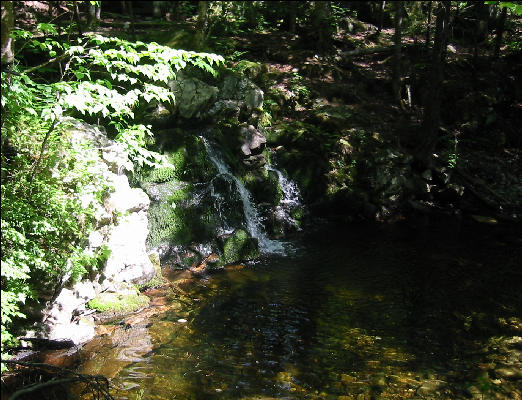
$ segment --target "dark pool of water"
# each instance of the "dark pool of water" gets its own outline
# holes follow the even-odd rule
[[[169,295],[174,307],[165,313],[152,317],[141,326],[121,328],[100,342],[95,354],[82,365],[82,372],[103,373],[111,378],[116,399],[341,399],[464,398],[473,395],[474,390],[486,394],[495,392],[506,398],[517,394],[517,381],[506,381],[495,375],[495,362],[491,342],[497,338],[516,336],[522,308],[520,260],[521,238],[515,230],[469,223],[464,226],[454,220],[439,224],[418,223],[321,229],[295,242],[293,255],[268,257],[244,268],[218,272],[184,287],[185,295],[173,290]]]

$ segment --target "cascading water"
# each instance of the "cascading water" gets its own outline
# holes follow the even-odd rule
[[[218,150],[214,149],[206,138],[202,137],[208,156],[217,169],[220,176],[233,183],[241,199],[246,226],[248,233],[253,237],[258,239],[259,248],[263,253],[280,254],[285,254],[285,249],[282,242],[269,239],[264,232],[260,217],[257,209],[253,203],[249,192],[240,180],[234,175]],[[228,228],[226,221],[223,221],[224,225],[224,230]],[[211,193],[217,198],[219,196],[213,192]],[[218,199],[218,203],[222,203],[222,199]]]
[[[299,189],[295,183],[289,179],[277,168],[275,152],[272,152],[272,156],[273,166],[268,166],[266,167],[268,171],[272,171],[276,173],[278,177],[279,185],[282,191],[282,198],[274,213],[277,219],[299,230],[298,224],[292,216],[292,212],[298,208],[302,208],[301,195]]]
[[[281,171],[273,167],[267,167],[268,170],[277,173],[279,183],[283,195],[279,205],[276,207],[275,214],[278,219],[298,229],[299,230],[297,223],[291,215],[291,212],[301,206],[300,194],[299,190],[294,182],[286,178]]]

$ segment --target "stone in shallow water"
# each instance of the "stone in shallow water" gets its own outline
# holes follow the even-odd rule
[[[503,379],[510,380],[521,380],[522,378],[522,364],[518,363],[519,364],[509,365],[502,365],[501,367],[494,370],[496,375],[499,377]]]
[[[446,386],[446,382],[441,380],[433,379],[429,379],[431,380],[427,380],[423,381],[421,386],[417,389],[416,394],[422,396],[432,396],[437,392],[441,390]]]

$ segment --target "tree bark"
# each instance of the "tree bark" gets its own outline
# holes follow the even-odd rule
[[[205,41],[206,30],[208,23],[208,1],[198,1],[198,16],[197,21],[196,44],[196,48],[200,50],[203,46]]]
[[[101,18],[101,7],[100,5],[96,5],[89,2],[88,3],[88,17],[87,26],[90,27],[98,24]]]
[[[438,133],[440,125],[440,109],[442,93],[443,71],[445,61],[447,36],[449,31],[450,1],[441,1],[437,9],[435,39],[432,54],[432,61],[429,86],[430,89],[424,112],[424,117],[422,125],[422,131],[425,135],[423,141],[417,150],[419,159],[427,164],[431,164],[431,155],[434,151],[439,138]]]
[[[296,25],[297,9],[297,5],[298,3],[294,1],[289,1],[288,4],[288,20],[289,32],[295,35],[296,31]]]
[[[9,36],[14,26],[14,16],[13,1],[2,1],[1,4],[1,59],[2,71],[5,66],[12,66],[14,59],[14,48],[13,39]]]
[[[82,26],[80,16],[79,10],[78,3],[79,2],[75,1],[73,7],[73,11],[74,17],[76,21],[79,35],[82,36],[83,34]]]
[[[135,18],[133,6],[133,2],[131,1],[127,1],[126,4],[130,17],[130,27],[132,40],[135,41],[137,40],[135,26]]]
[[[500,53],[500,49],[502,42],[502,37],[504,30],[507,13],[507,8],[503,6],[501,13],[498,23],[496,33],[495,43],[494,58],[498,60]]]
[[[311,25],[318,37],[317,42],[317,50],[328,48],[330,44],[330,40],[331,32],[329,23],[330,5],[330,1],[315,1],[313,9],[311,19],[312,17]]]
[[[431,26],[432,12],[433,5],[433,1],[429,1],[428,4],[427,26],[426,31],[426,42],[425,40],[426,47],[429,47],[431,39],[430,34],[431,34],[430,30]]]
[[[384,17],[384,13],[386,2],[387,1],[381,1],[380,12],[379,17],[379,21],[378,28],[377,32],[380,33],[382,29],[383,25]]]
[[[402,28],[402,10],[403,6],[402,1],[397,1],[393,3],[395,8],[394,29],[394,54],[393,59],[392,82],[392,88],[395,101],[400,105],[401,95],[400,93],[401,89],[401,48]]]

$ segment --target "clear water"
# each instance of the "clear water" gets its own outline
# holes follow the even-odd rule
[[[115,399],[342,399],[394,399],[415,398],[452,399],[467,398],[473,385],[484,392],[494,390],[506,399],[519,398],[515,382],[500,380],[493,389],[480,385],[486,363],[492,363],[492,339],[514,334],[498,322],[522,317],[521,279],[519,268],[521,238],[519,234],[476,225],[466,226],[446,222],[440,226],[430,225],[351,226],[341,229],[323,229],[296,242],[296,253],[288,256],[270,255],[254,264],[217,272],[205,278],[179,281],[175,288],[154,292],[155,299],[170,308],[133,326],[119,326],[113,334],[97,339],[86,351],[81,371],[111,377]]]

